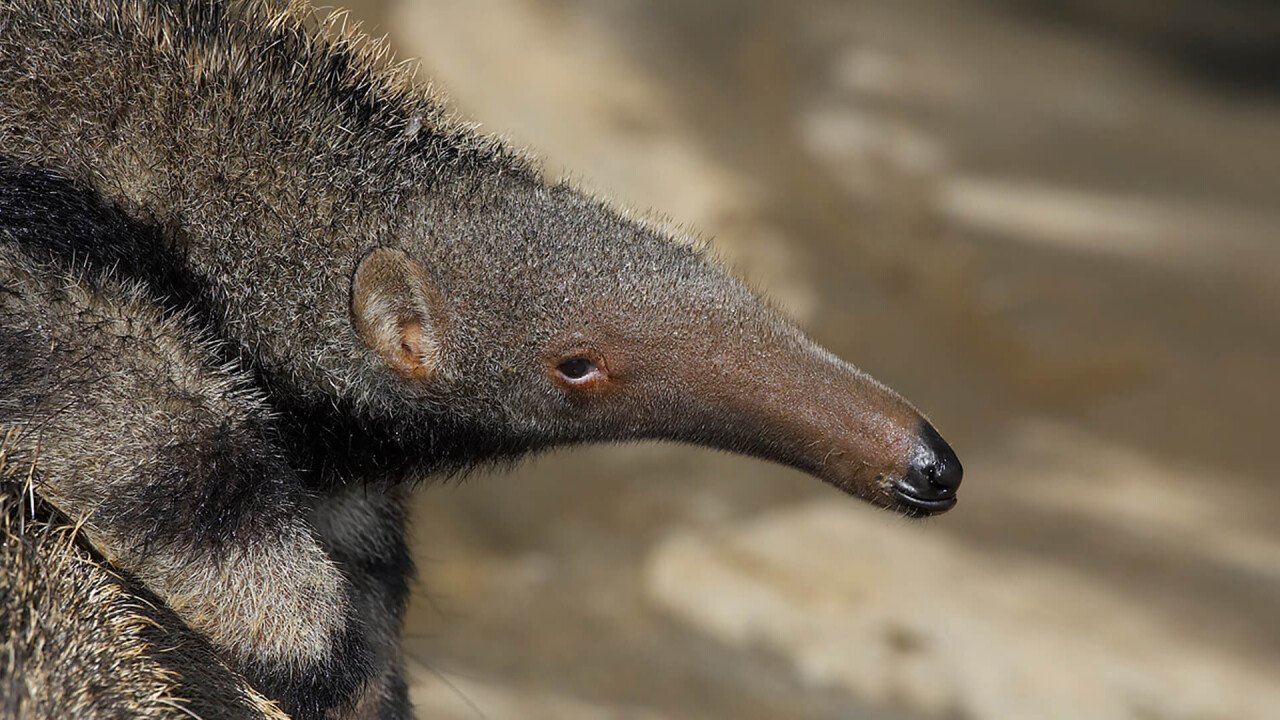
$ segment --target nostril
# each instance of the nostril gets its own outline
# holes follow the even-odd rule
[[[911,489],[915,494],[923,498],[946,498],[952,496],[958,484],[953,482],[947,467],[938,462],[931,455],[927,455],[909,468],[904,478],[907,487]]]
[[[902,476],[893,482],[893,489],[896,496],[911,512],[929,514],[944,512],[955,505],[963,471],[959,461],[954,452],[930,424],[922,423],[919,433],[920,441]]]
[[[921,438],[927,454],[922,472],[928,479],[930,484],[946,491],[954,491],[960,486],[963,475],[963,469],[956,454],[949,445],[937,432],[931,424],[925,423],[921,431]]]
[[[939,488],[945,491],[951,489],[944,481],[945,468],[941,468],[936,462],[930,461],[921,467],[920,473],[930,488]]]
[[[940,462],[933,465],[929,471],[930,479],[932,483],[946,490],[955,490],[961,484],[962,476],[962,470],[957,460],[952,462]]]

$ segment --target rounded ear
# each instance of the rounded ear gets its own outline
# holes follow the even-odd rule
[[[401,250],[382,247],[373,250],[361,261],[355,272],[351,293],[351,310],[355,329],[365,345],[375,352],[396,372],[407,377],[424,379],[430,377],[441,360],[443,328],[443,302],[424,268]]]

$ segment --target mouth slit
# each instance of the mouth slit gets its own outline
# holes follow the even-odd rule
[[[915,511],[923,511],[929,513],[939,513],[950,509],[957,504],[957,497],[953,492],[949,492],[943,497],[932,499],[923,498],[910,492],[900,484],[894,483],[893,488],[894,495],[902,502]]]

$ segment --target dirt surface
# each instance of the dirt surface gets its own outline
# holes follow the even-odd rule
[[[567,173],[633,207],[656,208],[713,236],[724,255],[832,349],[898,389],[929,413],[966,462],[965,490],[957,510],[926,525],[885,518],[794,472],[694,449],[649,445],[569,451],[419,494],[414,541],[422,574],[407,637],[419,707],[427,717],[837,718],[996,717],[1262,718],[1275,709],[1252,705],[1280,675],[1280,485],[1274,448],[1280,398],[1280,166],[1280,15],[1270,3],[911,0],[795,3],[760,0],[484,0],[355,2],[351,9],[408,56],[474,120],[545,157],[550,174]],[[879,632],[856,620],[887,608],[914,608]],[[764,614],[741,610],[755,596],[792,599]],[[828,551],[847,536],[847,556]]]

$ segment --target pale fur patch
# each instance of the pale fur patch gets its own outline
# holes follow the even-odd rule
[[[343,575],[306,530],[299,527],[291,536],[278,543],[228,547],[219,557],[157,558],[130,563],[140,578],[194,629],[204,634],[216,646],[238,660],[268,661],[293,668],[327,662],[351,614]]]

